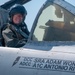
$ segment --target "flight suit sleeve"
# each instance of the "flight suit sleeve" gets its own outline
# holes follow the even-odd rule
[[[9,29],[8,28],[4,30],[3,29],[2,34],[4,39],[5,45],[5,46],[10,47],[20,47],[24,44],[26,43],[24,42],[25,43],[21,42],[21,40],[17,39],[19,38],[14,37],[14,33]]]

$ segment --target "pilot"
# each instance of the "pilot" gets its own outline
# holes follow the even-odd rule
[[[5,25],[3,26],[5,26],[2,30],[3,42],[3,46],[12,47],[21,47],[25,45],[27,41],[29,34],[29,33],[26,23],[24,23],[25,17],[26,19],[27,12],[24,6],[20,5],[18,5],[14,7],[10,10],[9,15],[9,22]]]

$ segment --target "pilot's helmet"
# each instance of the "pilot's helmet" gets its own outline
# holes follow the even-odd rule
[[[22,14],[23,16],[28,14],[27,13],[27,12],[24,6],[20,5],[18,5],[16,6],[11,8],[9,12],[9,16],[10,18],[14,15],[18,13]]]

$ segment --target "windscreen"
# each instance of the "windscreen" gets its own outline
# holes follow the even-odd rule
[[[32,39],[34,41],[75,41],[75,15],[74,15],[68,11],[61,7],[55,4],[51,4],[46,7],[44,9],[39,17],[38,22],[37,20],[37,25],[34,31]]]

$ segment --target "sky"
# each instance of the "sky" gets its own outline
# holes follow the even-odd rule
[[[46,0],[33,0],[29,2],[24,5],[26,9],[28,14],[27,13],[26,20],[25,21],[28,26],[29,32],[31,30],[34,20],[40,8],[43,4],[43,2],[44,4]],[[75,0],[64,0],[66,1],[75,6]],[[9,0],[0,0],[0,5],[6,2],[7,1]]]

